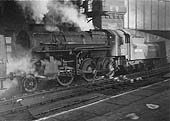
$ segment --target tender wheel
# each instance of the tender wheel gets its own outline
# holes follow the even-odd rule
[[[23,78],[25,79],[21,80],[23,81],[23,89],[27,92],[35,92],[33,91],[37,90],[38,86],[38,83],[34,76],[30,75],[27,76]]]
[[[89,58],[87,60],[86,58],[82,64],[84,64],[82,66],[82,70],[85,71],[82,76],[86,81],[90,82],[95,80],[96,74],[96,66],[93,60]]]
[[[63,86],[68,86],[69,85],[73,82],[74,78],[72,74],[68,74],[70,75],[60,75],[56,77],[58,83]]]

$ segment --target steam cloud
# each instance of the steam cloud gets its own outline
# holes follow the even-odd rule
[[[58,1],[52,0],[20,0],[18,1],[17,1],[22,7],[25,12],[25,13],[29,13],[30,16],[38,23],[42,22],[43,18],[44,20],[44,15],[45,15],[47,20],[51,20],[52,24],[66,23],[70,23],[75,25],[79,27],[81,30],[86,31],[84,30],[94,29],[94,27],[91,23],[87,23],[87,19],[85,15],[82,14],[78,11],[77,6],[73,5],[71,1],[69,0],[65,1],[57,0]],[[48,29],[51,30],[56,30],[56,28],[54,29],[53,27],[55,26],[48,25]]]
[[[16,87],[18,86],[18,82],[16,78],[12,80],[7,79],[4,81],[2,82],[4,82],[3,85],[5,89],[5,90],[0,91],[0,99],[4,98],[8,98],[12,96],[18,94],[16,93],[20,91],[17,90],[20,90]]]
[[[29,55],[25,55],[27,56],[14,57],[10,57],[9,55],[8,60],[8,62],[6,64],[6,69],[7,69],[6,71],[7,75],[11,73],[12,72],[13,72],[18,75],[19,74],[21,74],[23,72],[28,74],[29,73],[34,71],[34,69],[31,62],[31,56]],[[6,87],[6,89],[0,92],[0,98],[7,98],[17,94],[19,91],[18,85],[18,81],[17,78],[15,78],[12,80],[11,80],[7,78],[4,82],[3,80],[3,85],[5,89]]]
[[[24,48],[20,45],[19,44],[15,44],[15,53],[12,54],[14,55],[9,55],[8,57],[7,66],[6,64],[7,68],[7,74],[9,74],[11,72],[19,73],[22,72],[29,73],[33,71],[33,63],[31,61],[32,59],[31,50],[25,50],[25,48]]]
[[[7,74],[9,74],[11,72],[15,72],[16,73],[21,71],[26,73],[30,73],[32,71],[33,67],[31,63],[31,57],[29,56],[24,56],[26,57],[18,58],[14,58],[10,57],[8,58],[7,67]]]
[[[44,13],[45,15],[48,11],[47,7],[49,0],[16,0],[19,5],[21,5],[21,6],[23,9],[25,13],[25,14],[29,14],[37,23],[40,23],[44,16]]]

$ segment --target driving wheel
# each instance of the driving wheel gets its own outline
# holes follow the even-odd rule
[[[105,73],[106,75],[110,73],[110,68],[109,70],[110,66],[109,68],[111,60],[108,58],[106,58],[103,60],[102,69],[107,71]],[[112,66],[112,65],[111,64],[111,66]]]
[[[62,75],[58,75],[56,78],[58,83],[63,86],[67,86],[71,84],[72,83],[74,79],[73,75],[69,73],[70,74]]]
[[[84,60],[82,64],[82,71],[84,71],[83,75],[81,76],[88,82],[90,82],[95,80],[96,74],[96,66],[93,60],[89,58],[88,58]]]

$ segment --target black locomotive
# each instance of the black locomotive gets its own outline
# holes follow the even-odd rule
[[[23,48],[27,49],[31,49],[33,57],[35,70],[33,74],[30,74],[23,79],[24,90],[30,92],[35,91],[37,87],[37,83],[36,78],[52,80],[57,80],[59,84],[63,86],[67,86],[71,84],[75,77],[82,76],[86,81],[90,82],[96,80],[101,77],[118,76],[116,75],[131,73],[148,69],[153,69],[155,65],[160,65],[160,60],[163,61],[159,56],[159,45],[149,44],[152,48],[152,52],[150,58],[140,57],[135,56],[131,53],[134,53],[131,47],[131,38],[130,34],[123,30],[103,30],[77,31],[56,32],[38,31],[27,31],[23,30],[18,33],[16,39],[16,44],[20,44]],[[139,48],[137,52],[142,50],[143,54],[144,48]],[[153,52],[153,48],[156,50]],[[143,44],[147,46],[147,44]]]

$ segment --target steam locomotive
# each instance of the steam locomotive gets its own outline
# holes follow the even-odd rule
[[[140,42],[146,39],[145,38],[141,39],[141,37],[136,39],[132,38],[131,34],[124,30],[104,30],[106,29],[83,31],[70,31],[60,32],[62,31],[54,32],[40,31],[40,29],[33,29],[35,30],[28,31],[22,30],[17,34],[15,43],[20,45],[26,49],[31,49],[33,57],[35,68],[34,73],[26,76],[23,80],[23,84],[24,90],[28,92],[32,92],[36,90],[38,84],[37,80],[47,79],[50,80],[57,80],[58,83],[63,86],[67,86],[71,84],[75,78],[79,76],[83,77],[85,81],[91,82],[101,77],[109,77],[110,75],[115,76],[123,74],[131,73],[139,71],[152,69],[157,66],[161,66],[161,64],[165,63],[165,59],[160,56],[161,55],[160,50],[161,48],[159,44],[151,43]],[[137,44],[135,45],[136,40]]]

